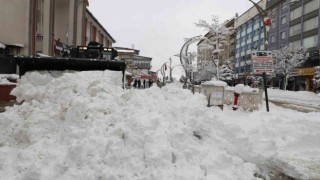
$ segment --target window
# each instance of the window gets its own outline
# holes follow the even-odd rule
[[[272,35],[270,38],[271,43],[274,43],[275,41],[275,35]]]
[[[298,18],[302,16],[302,7],[298,7],[300,8],[294,9],[294,10],[290,12],[290,20],[293,20]]]
[[[304,15],[315,10],[319,8],[319,0],[313,0],[304,5]]]
[[[315,18],[312,18],[308,20],[303,22],[303,31],[305,32],[313,29],[318,28],[318,17],[313,17]]]
[[[284,2],[282,3],[281,4],[281,9],[282,11],[286,9],[287,8],[287,4]]]
[[[302,47],[301,46],[301,41],[299,40],[297,41],[291,42],[289,43],[289,47],[293,48],[294,49]]]
[[[276,8],[273,8],[271,11],[271,16],[275,16],[276,14]]]
[[[44,17],[44,0],[40,0],[42,1],[36,1],[36,9],[37,7],[36,16],[36,30],[37,34],[41,36],[43,32],[43,31],[42,27],[43,29]]]
[[[316,36],[313,36],[306,38],[303,39],[302,44],[304,48],[309,48],[317,46],[318,36],[319,35],[314,35]]]
[[[291,27],[290,27],[289,31],[289,35],[292,36],[296,35],[300,33],[301,33],[301,24],[300,23],[295,25]]]
[[[271,29],[275,29],[276,27],[276,21],[272,21],[271,25]]]
[[[285,31],[281,32],[280,34],[281,38],[280,36],[281,40],[282,40],[286,38],[286,34]]]
[[[286,23],[287,21],[287,17],[285,16],[281,18],[281,23],[282,25]]]

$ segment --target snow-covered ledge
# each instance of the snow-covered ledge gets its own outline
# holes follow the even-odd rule
[[[15,74],[0,74],[0,85],[16,85],[16,83],[14,83],[18,80],[16,79],[19,79],[19,76]]]

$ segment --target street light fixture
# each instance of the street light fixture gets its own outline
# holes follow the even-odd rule
[[[263,27],[264,37],[265,43],[264,41],[265,46],[265,50],[267,50],[268,41],[267,40],[267,27],[269,27],[270,26],[272,22],[271,21],[269,17],[268,19],[268,13],[256,3],[252,0],[249,0],[256,8],[257,9],[260,16],[263,20]]]
[[[201,39],[201,35],[197,36],[195,36],[186,40],[186,41],[182,47],[180,51],[180,61],[185,71],[186,77],[185,75],[183,88],[186,89],[187,87],[187,80],[188,74],[190,74],[191,73],[189,69],[189,65],[192,64],[192,60],[191,60],[189,55],[188,52],[189,45],[198,41]]]
[[[262,8],[255,2],[252,0],[247,0],[250,1],[255,6],[258,11],[258,12],[260,16],[263,20],[263,26],[265,42],[264,41],[265,46],[265,50],[269,49],[268,48],[267,45],[268,47],[267,35],[267,31],[269,31],[270,27],[270,26],[272,23],[271,19],[268,16],[268,12],[266,11]],[[291,0],[285,4],[289,4],[290,5],[295,3],[299,1],[300,0]]]

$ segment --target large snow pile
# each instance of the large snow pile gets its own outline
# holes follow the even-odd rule
[[[121,72],[103,71],[105,72],[47,73],[32,72],[23,76],[13,93],[23,104],[8,108],[0,116],[0,179],[31,179],[35,180],[52,179],[85,180],[89,179],[120,180],[208,180],[247,180],[262,179],[257,177],[261,175],[267,177],[270,171],[280,171],[299,179],[320,178],[320,145],[319,141],[320,131],[319,113],[301,113],[271,106],[273,110],[268,113],[263,110],[251,113],[240,111],[232,111],[231,107],[227,107],[222,111],[218,108],[207,108],[205,96],[197,93],[193,95],[190,91],[182,88],[173,83],[162,88],[154,87],[143,90],[133,89],[124,91],[121,87]]]

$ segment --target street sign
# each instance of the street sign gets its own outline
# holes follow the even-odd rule
[[[271,51],[253,51],[251,57],[252,57],[253,69],[253,73],[257,74],[261,74],[265,72],[266,73],[273,73],[274,71],[273,60]]]
[[[224,87],[222,86],[215,86],[211,87],[211,89],[212,92],[210,92],[208,100],[208,106],[223,106],[224,102]]]

